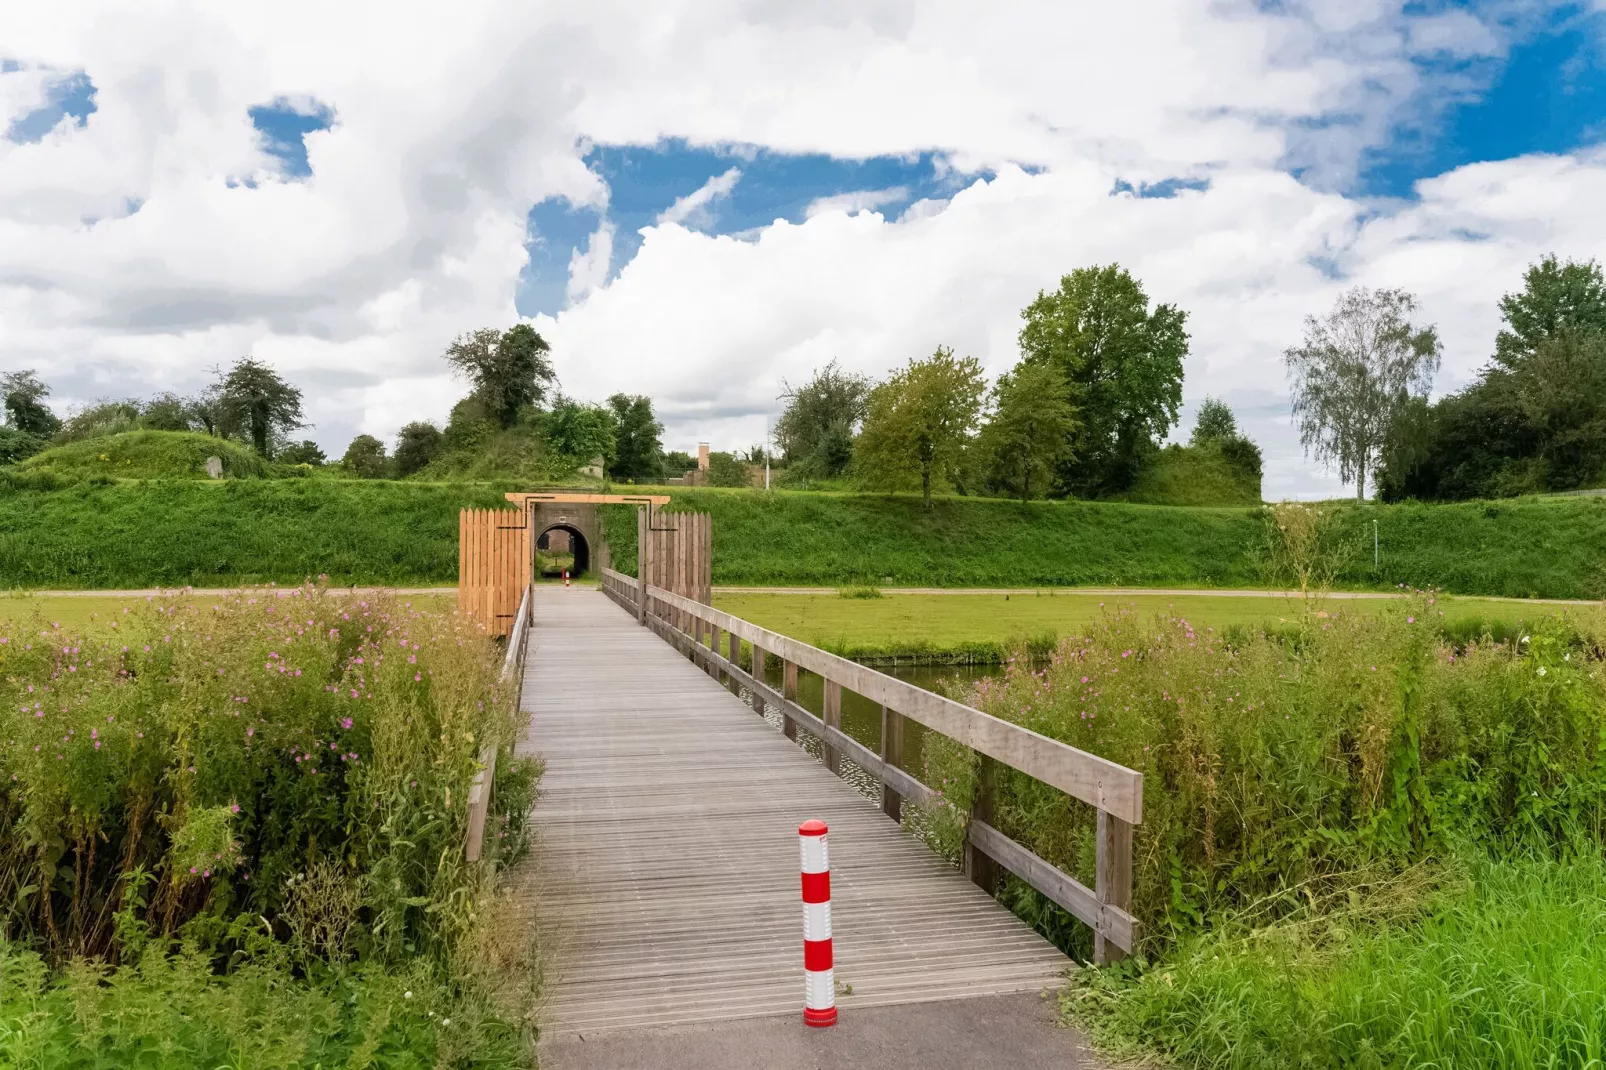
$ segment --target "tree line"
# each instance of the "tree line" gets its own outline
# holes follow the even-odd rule
[[[1170,303],[1153,305],[1140,282],[1118,264],[1075,269],[1052,291],[1042,291],[1022,312],[1018,363],[989,387],[978,362],[940,345],[929,358],[914,359],[881,382],[845,372],[832,361],[801,386],[784,385],[776,437],[790,476],[849,480],[868,487],[920,490],[928,506],[936,490],[1015,497],[1114,497],[1132,488],[1145,468],[1161,458],[1161,444],[1178,421],[1188,340],[1185,312]],[[1205,400],[1187,449],[1219,458],[1258,488],[1262,465],[1259,448],[1240,432],[1230,408],[1214,398]]]
[[[306,426],[302,408],[302,393],[265,364],[249,356],[239,359],[227,372],[218,370],[213,381],[198,394],[186,397],[168,391],[145,400],[131,399],[97,402],[63,420],[52,411],[45,400],[52,391],[31,368],[0,375],[0,400],[7,420],[0,430],[0,463],[15,463],[54,444],[62,444],[133,430],[192,431],[248,443],[264,456],[288,459],[299,451],[316,450],[314,443],[290,443],[289,434]]]
[[[1526,269],[1522,290],[1507,294],[1498,302],[1503,326],[1495,338],[1492,357],[1469,386],[1432,402],[1431,385],[1440,364],[1442,347],[1434,327],[1412,323],[1417,300],[1403,290],[1352,289],[1341,296],[1328,316],[1308,318],[1302,343],[1285,351],[1295,418],[1307,451],[1332,468],[1364,498],[1369,476],[1381,500],[1460,500],[1578,489],[1606,484],[1606,286],[1596,262],[1559,261],[1553,254]]]
[[[559,479],[600,458],[608,477],[649,482],[696,466],[685,452],[663,452],[660,425],[649,397],[618,393],[602,404],[581,402],[560,393],[546,341],[531,327],[522,323],[506,330],[480,329],[456,338],[442,355],[449,367],[471,385],[468,394],[455,404],[444,429],[424,420],[402,426],[391,449],[373,435],[357,434],[335,465],[342,473],[364,478],[406,478],[434,465],[449,476],[488,458],[505,474],[533,474]],[[308,426],[303,409],[303,393],[266,364],[250,356],[239,359],[198,394],[187,396],[166,392],[148,399],[100,400],[63,419],[49,408],[50,387],[31,369],[0,375],[0,399],[6,418],[0,429],[0,463],[15,463],[48,447],[135,430],[194,432],[247,444],[264,458],[283,464],[322,468],[331,461],[315,441],[294,437]]]
[[[1075,269],[1021,310],[1018,363],[989,385],[977,361],[941,345],[878,382],[829,362],[801,384],[784,383],[775,433],[783,485],[842,485],[921,492],[927,504],[939,492],[1033,498],[1123,496],[1153,467],[1184,455],[1224,467],[1259,493],[1261,454],[1222,401],[1206,398],[1187,444],[1162,445],[1178,422],[1188,341],[1186,311],[1168,303],[1152,304],[1141,283],[1117,264]],[[1349,289],[1325,316],[1307,318],[1302,340],[1284,351],[1294,416],[1305,450],[1365,497],[1369,487],[1383,500],[1495,497],[1606,484],[1606,287],[1598,264],[1546,257],[1526,270],[1522,289],[1500,299],[1502,322],[1490,362],[1467,388],[1431,401],[1443,348],[1434,326],[1416,323],[1417,299],[1401,289]],[[662,428],[646,395],[616,393],[599,404],[569,397],[560,390],[547,343],[530,325],[474,330],[451,341],[442,358],[470,386],[442,427],[423,420],[404,425],[391,447],[366,433],[355,437],[337,464],[341,472],[366,478],[522,476],[557,480],[596,464],[609,480],[648,483],[694,468],[691,456],[662,448]],[[49,388],[31,369],[0,375],[0,463],[12,463],[48,446],[136,429],[198,432],[242,442],[276,462],[321,468],[328,460],[314,441],[293,437],[306,427],[302,392],[262,362],[247,355],[195,394],[97,402],[63,420],[49,409]],[[741,487],[769,452],[762,446],[711,456],[709,483]]]

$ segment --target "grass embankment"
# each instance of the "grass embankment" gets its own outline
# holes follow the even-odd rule
[[[417,586],[456,583],[459,508],[505,506],[505,486],[374,481],[230,480],[221,482],[163,481],[102,484],[87,482],[46,490],[0,486],[0,587],[34,589],[133,589],[161,586],[218,587],[270,582],[294,584],[325,573],[335,585]]]
[[[942,663],[1002,664],[1013,652],[1025,647],[1037,658],[1047,657],[1063,637],[1080,635],[1110,611],[1124,609],[1146,618],[1158,615],[1185,618],[1201,628],[1287,631],[1301,622],[1303,604],[1280,596],[1093,594],[1062,590],[1017,594],[883,594],[878,597],[843,597],[837,594],[747,593],[715,594],[715,606],[746,620],[852,659],[868,662],[902,660]],[[1554,615],[1559,606],[1472,598],[1442,598],[1433,622],[1447,636],[1463,644],[1487,632],[1497,639],[1511,639],[1524,625]],[[1341,612],[1374,615],[1388,610],[1392,599],[1331,599],[1328,608]]]
[[[513,944],[498,946],[494,873],[521,853],[537,768],[511,758],[514,723],[496,648],[455,616],[422,612],[386,598],[336,598],[306,587],[283,596],[256,591],[217,603],[181,597],[143,601],[86,631],[15,621],[0,630],[0,698],[8,710],[0,734],[0,1048],[39,1066],[357,1065],[416,1066],[523,1065],[525,1028],[495,965],[525,953]],[[468,787],[488,742],[500,755],[484,865],[463,862]]]
[[[715,583],[745,585],[1009,586],[1262,587],[1265,513],[1258,509],[1164,507],[1116,503],[1052,502],[1020,503],[987,499],[940,498],[928,514],[915,496],[672,489],[674,509],[707,511],[713,516]],[[1606,498],[1575,498],[1483,503],[1340,506],[1343,537],[1354,551],[1334,582],[1350,589],[1439,588],[1454,594],[1555,598],[1606,598]],[[604,513],[614,560],[622,570],[634,567],[635,517],[630,508],[608,507]],[[1379,568],[1372,568],[1373,520],[1381,547]]]
[[[255,582],[295,583],[325,573],[335,585],[423,586],[456,582],[458,508],[502,506],[512,485],[335,480],[87,481],[50,487],[47,475],[0,478],[0,587],[37,589],[235,586]],[[1256,587],[1265,582],[1258,560],[1266,526],[1261,510],[942,498],[928,515],[914,496],[671,489],[675,508],[706,510],[714,515],[714,581],[721,584],[935,586],[1104,586]],[[1349,507],[1341,513],[1357,552],[1337,582],[1353,588],[1438,587],[1457,594],[1569,598],[1606,597],[1606,498],[1574,498],[1488,503]],[[616,564],[633,568],[636,521],[631,507],[608,507],[604,514]],[[1383,565],[1373,571],[1370,552],[1372,519],[1378,520]]]

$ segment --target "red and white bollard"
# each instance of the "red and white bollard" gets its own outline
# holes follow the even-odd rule
[[[570,587],[569,571],[566,568],[562,570],[563,581],[565,588]]]
[[[830,889],[826,823],[811,819],[799,827],[802,876],[801,880],[804,920],[805,999],[804,1020],[807,1025],[821,1027],[837,1024],[837,1012],[835,1003],[832,935],[830,913]]]

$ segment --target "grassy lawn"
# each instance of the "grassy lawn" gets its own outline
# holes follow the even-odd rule
[[[123,615],[123,611],[144,603],[144,596],[75,595],[65,596],[40,596],[24,593],[0,594],[0,624],[10,625],[23,624],[34,618],[70,629],[91,628]],[[453,594],[407,595],[401,600],[414,608],[433,611],[449,608],[456,601]],[[200,598],[210,604],[218,600],[216,596],[201,595],[189,596]]]
[[[1036,595],[888,594],[878,598],[847,598],[834,594],[725,594],[714,597],[717,607],[762,626],[827,649],[862,657],[968,650],[977,655],[986,646],[1010,646],[1023,639],[1079,633],[1107,611],[1130,606],[1140,614],[1179,616],[1202,627],[1265,626],[1294,621],[1300,612],[1297,603],[1279,598],[1220,596],[1113,595],[1060,591]],[[1461,633],[1487,622],[1499,632],[1558,612],[1568,607],[1487,599],[1446,597],[1440,601],[1446,627]],[[1376,614],[1391,603],[1387,599],[1333,600],[1327,605],[1330,612]]]

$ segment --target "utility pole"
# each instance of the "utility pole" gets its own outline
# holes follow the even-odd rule
[[[766,433],[764,443],[765,482],[764,486],[766,491],[770,491],[770,469],[769,450],[771,431],[770,425],[768,420],[766,420]]]
[[[1374,518],[1374,571],[1378,570],[1380,561],[1379,552],[1378,521]]]

